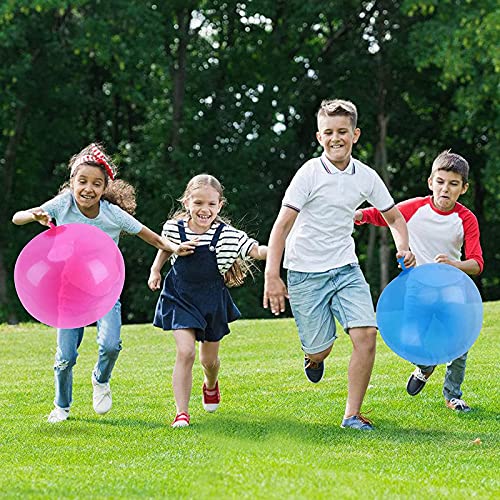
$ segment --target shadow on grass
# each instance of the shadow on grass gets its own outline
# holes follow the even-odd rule
[[[83,422],[96,425],[103,426],[121,427],[132,428],[141,428],[148,429],[165,428],[166,424],[164,423],[138,419],[124,418],[98,418],[100,417],[92,418],[86,418],[78,417],[73,419],[74,422]]]
[[[324,423],[313,422],[305,420],[305,416],[296,419],[279,416],[265,415],[258,418],[233,412],[229,415],[219,411],[216,415],[198,414],[188,429],[171,430],[168,423],[136,418],[72,417],[67,423],[39,425],[38,430],[48,434],[69,435],[75,433],[94,433],[96,426],[118,430],[127,428],[138,430],[166,430],[181,435],[185,432],[230,440],[245,441],[253,443],[285,438],[296,442],[298,446],[308,443],[314,446],[329,445],[333,443],[377,441],[381,443],[414,444],[445,444],[454,441],[471,441],[471,430],[462,425],[467,421],[481,421],[484,434],[494,432],[495,422],[498,426],[498,414],[485,407],[478,407],[466,414],[451,414],[447,416],[456,417],[456,421],[446,430],[430,427],[425,429],[411,427],[411,423],[403,427],[397,421],[380,416],[376,418],[374,431],[370,432],[351,429],[342,429],[339,422],[331,420],[332,416],[326,414]],[[441,415],[437,414],[435,419],[440,419]]]
[[[106,427],[118,429],[123,428],[132,428],[138,430],[145,430],[164,429],[168,426],[164,423],[145,420],[125,418],[101,418],[97,417],[93,418],[77,417],[70,416],[69,421],[53,424],[48,423],[45,421],[37,426],[37,432],[53,435],[70,435],[75,433],[82,434],[86,433],[90,435],[95,433],[95,427]]]
[[[353,442],[354,440],[404,444],[425,444],[429,443],[436,444],[447,443],[451,440],[464,441],[471,441],[471,431],[463,429],[461,423],[457,422],[455,428],[446,430],[432,428],[424,429],[407,427],[403,427],[393,421],[381,418],[377,418],[374,431],[361,431],[353,429],[342,429],[338,423],[315,423],[298,420],[267,417],[269,418],[250,419],[243,415],[239,418],[219,415],[217,419],[207,418],[201,418],[196,420],[190,428],[204,434],[211,434],[230,439],[246,440],[254,442],[286,438],[296,441],[298,445],[307,443],[313,446],[344,442]],[[477,419],[496,418],[493,413],[486,411],[477,412]],[[475,416],[471,413],[459,416],[466,418]]]

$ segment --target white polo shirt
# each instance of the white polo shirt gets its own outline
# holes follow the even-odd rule
[[[353,219],[355,211],[363,202],[367,201],[382,212],[389,210],[394,206],[394,201],[379,175],[371,168],[357,160],[352,158],[347,168],[343,171],[336,168],[324,154],[319,158],[314,158],[308,161],[299,169],[289,185],[281,204],[299,212],[293,227],[286,241],[284,267],[291,270],[305,272],[322,272],[358,261],[352,236],[354,224]]]

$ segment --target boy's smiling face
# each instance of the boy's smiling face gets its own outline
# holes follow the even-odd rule
[[[465,194],[468,188],[468,183],[464,184],[462,176],[458,173],[444,170],[435,170],[428,180],[428,185],[433,194],[432,198],[435,207],[442,211],[451,211],[454,207],[460,195]]]
[[[350,118],[343,115],[337,115],[333,116],[318,116],[318,131],[316,135],[318,141],[322,146],[326,156],[330,162],[340,170],[344,170],[349,165],[353,145],[358,141],[360,134],[360,128],[354,128]]]

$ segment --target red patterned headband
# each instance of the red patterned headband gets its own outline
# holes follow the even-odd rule
[[[95,163],[100,164],[104,166],[107,174],[111,180],[114,180],[114,175],[113,170],[110,165],[106,159],[105,155],[101,152],[97,145],[93,144],[90,151],[90,154],[82,156],[76,159],[73,165],[72,164],[71,174],[73,174],[76,168],[82,164],[87,163]]]

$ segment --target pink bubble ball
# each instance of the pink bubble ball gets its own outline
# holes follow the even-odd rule
[[[123,257],[118,247],[111,237],[98,228],[87,224],[67,224],[50,228],[32,239],[23,249],[17,259],[14,272],[15,287],[19,298],[26,310],[35,318],[44,324],[58,328],[75,328],[89,325],[105,316],[112,308],[119,298],[124,285],[125,269]]]

